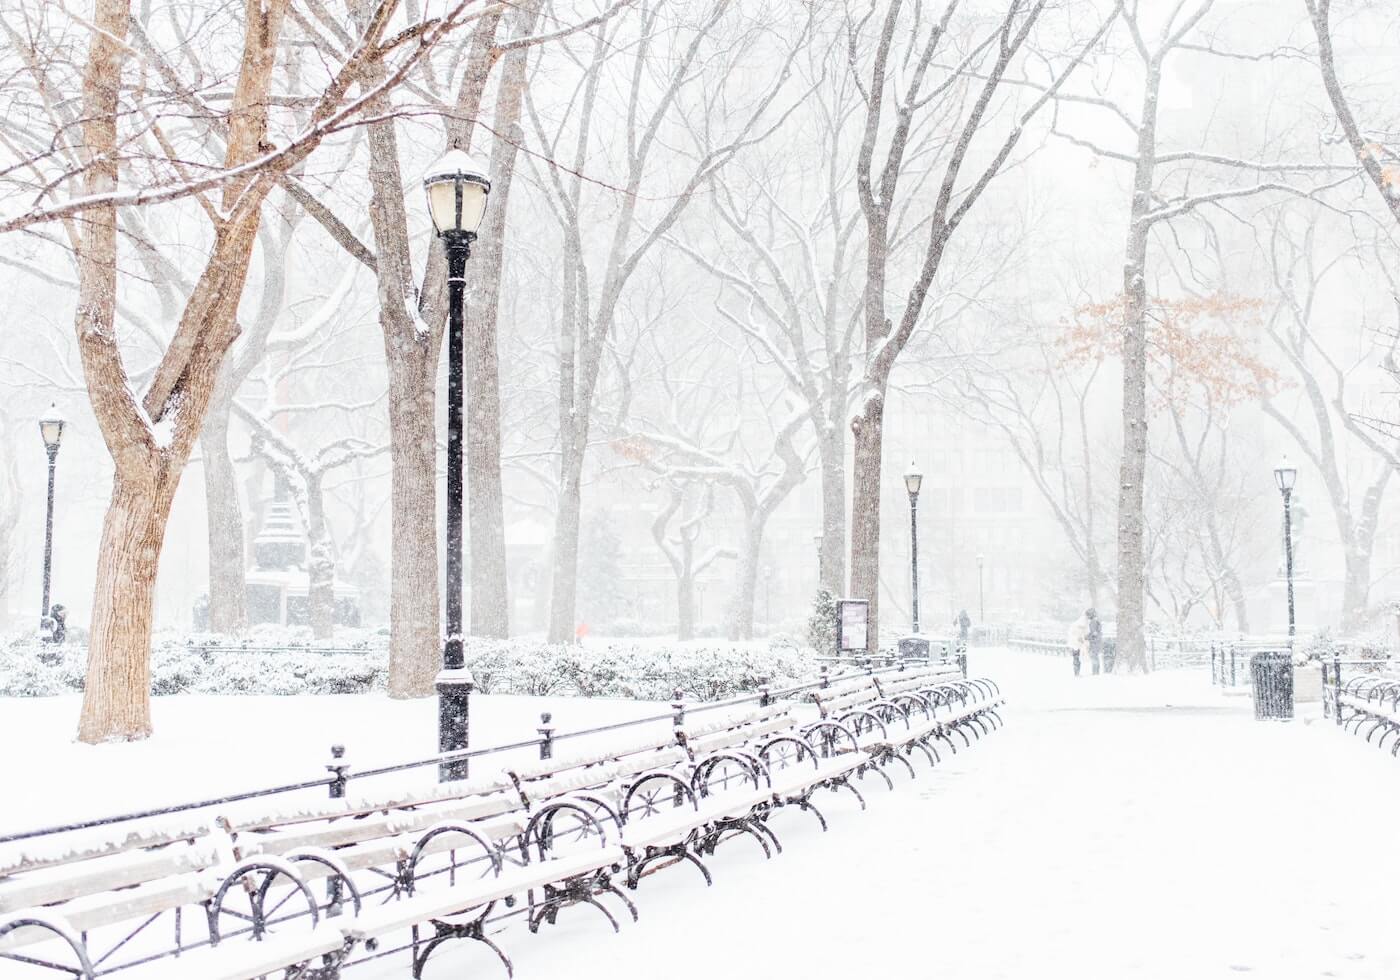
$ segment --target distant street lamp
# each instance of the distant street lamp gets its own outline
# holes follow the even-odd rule
[[[916,635],[919,631],[919,597],[918,574],[917,525],[917,499],[921,486],[922,474],[913,460],[904,476],[905,485],[910,499],[911,517],[911,580],[912,602],[912,632]]]
[[[983,554],[979,553],[976,558],[978,568],[979,596],[979,623],[985,624],[985,604],[984,581],[984,565],[985,559]]]
[[[424,177],[430,215],[447,253],[449,280],[447,493],[446,510],[446,622],[442,669],[435,682],[439,696],[439,748],[442,753],[460,752],[468,746],[469,698],[474,679],[465,666],[462,606],[463,580],[463,449],[464,335],[463,308],[466,264],[485,210],[491,183],[483,170],[462,150],[452,150],[439,159]],[[457,758],[439,763],[440,781],[466,778],[469,761]]]
[[[1293,549],[1291,535],[1291,495],[1296,481],[1297,471],[1289,462],[1286,455],[1274,471],[1276,484],[1283,498],[1283,529],[1287,591],[1288,619],[1288,635],[1291,648],[1295,635],[1295,610],[1293,572]]]
[[[50,409],[38,419],[40,432],[47,452],[48,462],[47,506],[43,568],[43,589],[41,621],[50,614],[50,600],[55,474],[56,460],[66,422],[53,403]]]

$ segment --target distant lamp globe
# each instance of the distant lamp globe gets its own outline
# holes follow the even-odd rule
[[[904,479],[909,496],[917,496],[920,491],[922,480],[922,474],[915,463],[912,459],[908,469],[904,475]]]
[[[66,421],[59,412],[54,404],[39,418],[38,422],[42,438],[47,450],[51,453],[56,452],[59,448]]]
[[[438,235],[445,238],[474,237],[483,219],[491,184],[484,169],[474,161],[470,155],[460,150],[451,150],[436,161],[423,177],[430,215]]]

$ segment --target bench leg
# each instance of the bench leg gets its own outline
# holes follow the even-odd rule
[[[605,872],[596,872],[567,879],[558,887],[548,884],[544,886],[544,901],[528,915],[527,922],[530,932],[537,933],[542,922],[556,923],[558,912],[565,906],[577,904],[587,904],[595,907],[604,914],[616,932],[620,932],[620,927],[614,916],[597,899],[597,894],[609,892],[619,895],[627,905],[634,919],[638,916],[635,906],[613,885]]]
[[[866,773],[870,772],[874,773],[884,780],[889,790],[894,792],[894,784],[878,765],[871,763],[865,763],[857,771],[859,778],[864,780]]]
[[[906,750],[907,754],[911,754],[916,749],[923,753],[924,757],[928,760],[930,767],[935,767],[939,761],[935,753],[922,741],[916,741],[911,743]]]
[[[917,774],[912,764],[903,755],[899,754],[897,749],[892,748],[885,756],[886,762],[893,761],[898,761],[907,769],[911,779],[912,780],[917,778]]]
[[[641,878],[646,874],[645,867],[654,861],[667,857],[672,857],[674,863],[684,860],[694,864],[702,874],[708,887],[713,884],[712,877],[707,867],[691,852],[690,841],[679,844],[662,847],[647,846],[645,855],[641,859],[633,861],[629,870],[627,884],[629,889],[635,890],[638,886]]]
[[[811,801],[811,796],[817,787],[813,786],[805,793],[799,796],[789,798],[784,801],[784,805],[796,805],[801,809],[812,813],[818,820],[824,833],[828,830],[828,824],[823,814]]]
[[[862,811],[867,810],[867,804],[863,796],[859,791],[850,781],[848,776],[843,776],[827,781],[826,785],[834,791],[841,788],[845,788],[854,794],[859,802]]]
[[[464,924],[454,924],[433,920],[435,935],[422,946],[421,950],[415,947],[412,966],[412,977],[416,980],[420,980],[429,957],[437,948],[452,939],[469,939],[487,946],[501,961],[506,969],[508,977],[513,977],[513,963],[500,947],[484,935],[485,914],[479,918]],[[306,980],[314,980],[310,976]]]

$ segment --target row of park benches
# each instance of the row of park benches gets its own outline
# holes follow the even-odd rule
[[[914,771],[915,755],[931,763],[1000,725],[1001,694],[990,680],[964,679],[945,666],[928,667],[836,679],[808,695],[816,708],[763,696],[711,722],[696,725],[679,704],[671,732],[630,744],[512,767],[493,779],[450,782],[391,798],[344,798],[261,818],[221,816],[206,826],[165,830],[151,826],[81,847],[25,848],[13,856],[0,851],[0,975],[21,977],[20,967],[89,979],[114,973],[137,980],[237,980],[279,974],[287,980],[333,980],[347,965],[408,949],[416,978],[435,949],[456,938],[483,943],[513,972],[510,960],[487,934],[488,924],[521,913],[532,933],[572,904],[589,904],[619,925],[603,900],[617,900],[634,919],[637,908],[618,883],[635,890],[644,874],[686,862],[711,881],[705,858],[730,837],[751,838],[770,856],[782,846],[768,819],[779,808],[796,807],[828,825],[814,798],[819,791],[851,792],[866,806],[856,783],[872,776],[894,789],[887,769]],[[344,767],[332,767],[344,792]]]
[[[1337,725],[1350,732],[1364,734],[1368,743],[1373,743],[1384,749],[1388,748],[1393,756],[1400,755],[1400,679],[1371,674],[1357,676],[1338,684],[1340,665],[1332,667],[1330,714]]]

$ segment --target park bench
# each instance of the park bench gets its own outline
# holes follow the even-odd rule
[[[879,741],[847,724],[870,710],[935,720],[928,733],[973,724],[996,705],[986,682],[954,680],[938,668],[834,679],[814,699],[817,709],[768,697],[724,714],[675,707],[674,724],[623,744],[554,759],[552,729],[543,728],[539,762],[515,765],[487,778],[443,783],[416,790],[345,797],[346,767],[338,756],[330,778],[301,786],[330,786],[332,798],[255,816],[225,807],[218,817],[173,825],[145,824],[117,839],[78,839],[68,846],[0,848],[0,964],[13,963],[87,979],[114,974],[134,980],[235,980],[278,973],[288,980],[332,980],[357,959],[410,950],[415,978],[435,950],[453,938],[481,942],[511,970],[510,959],[486,934],[500,907],[519,908],[532,932],[572,904],[592,904],[619,928],[600,898],[615,895],[635,918],[638,910],[613,880],[623,873],[630,888],[659,867],[689,861],[712,881],[703,859],[724,839],[751,835],[769,856],[782,847],[766,818],[789,804],[814,812],[825,830],[827,820],[810,802],[818,788],[838,790],[877,767],[893,745],[907,746],[904,735]]]
[[[907,769],[912,779],[917,774],[907,757],[919,750],[933,766],[940,760],[931,742],[942,739],[956,752],[949,734],[956,733],[970,746],[969,730],[979,737],[990,730],[985,717],[1001,722],[997,710],[1003,702],[993,681],[982,679],[969,679],[932,667],[878,676],[874,674],[845,681],[811,693],[823,720],[836,722],[853,734],[859,746],[871,755],[890,789],[894,785],[882,768],[896,760]],[[949,709],[942,717],[937,714],[939,706]]]
[[[1347,731],[1360,734],[1364,727],[1368,745],[1379,732],[1379,738],[1375,744],[1385,749],[1389,738],[1392,755],[1400,755],[1400,680],[1381,676],[1364,676],[1351,679],[1334,694],[1334,708],[1336,723]]]

